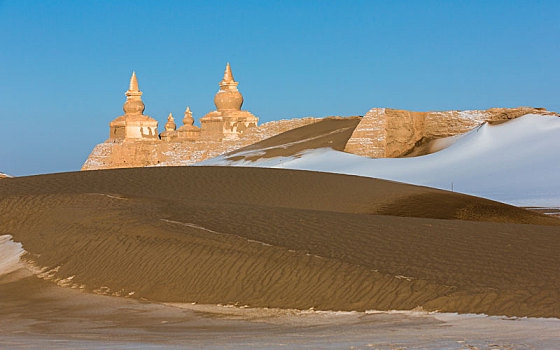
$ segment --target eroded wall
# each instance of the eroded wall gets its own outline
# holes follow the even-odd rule
[[[382,108],[371,109],[362,119],[353,132],[344,149],[347,153],[376,158],[399,157],[407,154],[422,142],[464,133],[486,122],[501,122],[528,114],[559,115],[542,109],[523,107],[519,108],[495,108],[482,111],[447,111],[419,112]],[[268,122],[256,127],[249,129],[237,140],[210,140],[202,138],[195,141],[118,141],[110,140],[96,146],[81,170],[87,170],[128,167],[190,165],[244,147],[295,128],[317,122],[321,118],[302,118]]]
[[[544,109],[525,107],[517,108],[494,108],[482,111],[471,110],[467,111],[444,111],[416,112],[384,108],[373,108],[365,115],[354,131],[345,148],[346,152],[368,157],[381,158],[389,158],[403,156],[412,150],[419,142],[456,135],[469,131],[485,122],[497,122],[511,120],[527,114],[559,115]]]
[[[167,142],[157,141],[144,141],[140,142],[130,141],[117,141],[109,140],[96,146],[84,164],[81,170],[88,170],[133,167],[154,166],[172,166],[187,165],[199,162],[263,140],[286,131],[317,122],[321,118],[302,118],[267,122],[257,127],[249,129],[238,140],[206,140],[202,139],[194,141],[171,141]]]

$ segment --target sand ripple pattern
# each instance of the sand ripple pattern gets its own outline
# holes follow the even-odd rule
[[[0,231],[12,235],[28,253],[23,258],[52,272],[48,277],[58,281],[71,279],[72,283],[97,293],[168,302],[189,302],[323,310],[412,309],[418,307],[431,310],[525,316],[560,316],[560,257],[560,232],[555,219],[496,203],[424,188],[377,180],[327,174],[266,169],[212,168],[196,168],[111,170],[10,179],[0,185]],[[548,226],[520,224],[516,221],[540,220]],[[420,217],[403,217],[403,206]],[[423,198],[424,207],[416,210],[410,202],[418,203]],[[199,183],[212,181],[216,183],[199,190]],[[494,208],[485,216],[483,208]],[[309,188],[298,188],[303,181]],[[452,207],[468,203],[456,210]],[[458,220],[462,215],[470,220]]]

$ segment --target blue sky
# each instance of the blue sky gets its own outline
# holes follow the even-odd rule
[[[196,119],[214,109],[213,99],[227,61],[231,63],[234,75],[245,98],[244,108],[259,116],[262,122],[283,118],[338,115],[364,115],[372,106],[415,110],[484,109],[492,107],[534,106],[560,112],[560,1],[222,1],[0,1],[0,171],[19,175],[78,170],[96,144],[107,140],[109,122],[121,114],[130,75],[136,70],[147,114],[160,121],[160,131],[170,111],[180,120],[188,104]]]

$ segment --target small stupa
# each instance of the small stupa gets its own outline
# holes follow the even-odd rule
[[[201,137],[205,139],[222,140],[238,139],[239,137],[246,129],[257,126],[258,118],[248,111],[242,111],[243,97],[237,88],[238,83],[234,79],[229,62],[228,61],[223,78],[219,84],[220,88],[214,99],[217,110],[206,114],[201,120]]]
[[[124,94],[128,97],[123,107],[125,114],[118,117],[110,123],[110,140],[129,140],[138,141],[140,140],[155,141],[159,140],[157,131],[158,123],[155,119],[143,114],[145,106],[141,99],[142,93],[138,87],[138,82],[134,71],[131,78],[128,91]]]
[[[188,105],[184,114],[183,123],[184,125],[180,127],[177,131],[176,135],[179,140],[195,140],[199,139],[201,131],[198,127],[194,125],[194,119],[191,111]]]
[[[171,112],[168,117],[167,122],[165,125],[165,131],[163,131],[160,135],[162,141],[168,141],[174,138],[175,135],[176,125],[173,117]]]

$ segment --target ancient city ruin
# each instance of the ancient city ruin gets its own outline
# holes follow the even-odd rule
[[[237,88],[238,83],[234,79],[229,62],[214,99],[216,110],[209,112],[200,119],[201,128],[194,125],[195,121],[188,106],[184,112],[183,125],[178,128],[170,112],[163,132],[159,133],[157,120],[143,114],[145,109],[136,74],[132,74],[128,91],[125,94],[127,98],[123,108],[124,114],[111,121],[109,139],[103,143],[96,146],[84,164],[81,170],[151,166],[173,166],[193,164],[255,143],[287,131],[317,122],[323,119],[310,117],[279,120],[258,125],[259,118],[247,111],[242,111],[243,97]],[[417,112],[385,108],[373,108],[362,117],[346,144],[344,151],[362,156],[381,158],[400,157],[409,154],[418,145],[435,139],[457,135],[468,131],[486,122],[499,122],[520,117],[527,114],[558,115],[542,108],[518,107],[520,108],[494,108],[486,110]]]
[[[129,89],[125,94],[127,99],[123,107],[125,114],[117,118],[110,123],[110,139],[117,142],[125,140],[144,141],[152,141],[160,139],[164,141],[196,141],[200,139],[209,140],[236,140],[245,130],[257,126],[258,118],[247,111],[242,111],[243,97],[237,88],[238,83],[234,80],[230,65],[227,63],[223,79],[219,84],[220,88],[214,99],[217,110],[209,112],[201,120],[201,129],[194,125],[194,120],[189,107],[186,108],[183,124],[177,131],[172,113],[168,116],[168,121],[165,125],[165,130],[159,137],[157,132],[158,123],[155,119],[143,114],[145,106],[141,99],[142,93],[139,89],[136,74],[133,72],[130,82]]]

